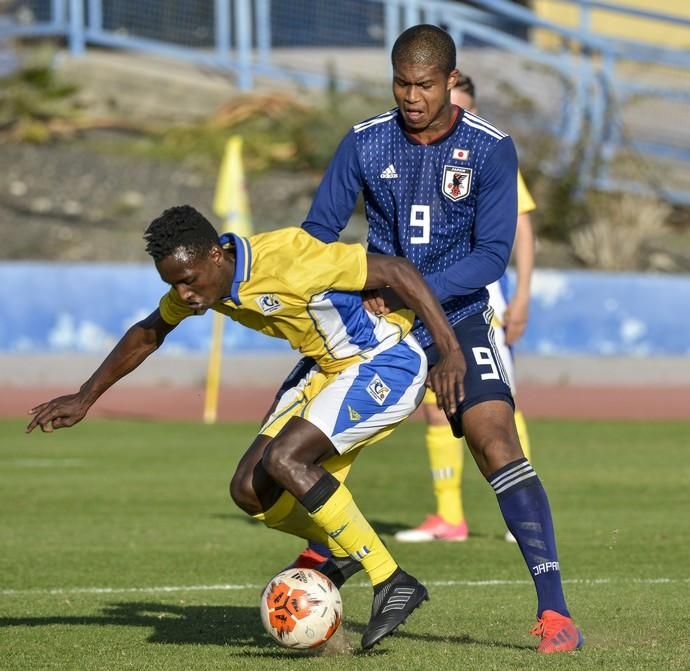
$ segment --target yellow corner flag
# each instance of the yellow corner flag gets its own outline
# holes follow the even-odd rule
[[[247,236],[252,234],[252,229],[248,198],[245,186],[244,171],[242,161],[242,137],[233,135],[227,142],[216,186],[213,208],[215,214],[223,219],[224,223],[223,233],[232,232],[241,236]]]
[[[246,192],[242,159],[242,137],[233,135],[227,142],[216,186],[213,208],[215,214],[223,219],[223,233],[232,232],[241,236],[251,235],[252,229],[248,198]],[[204,423],[215,423],[217,415],[220,379],[224,317],[220,313],[214,311],[212,338],[208,361],[204,410]]]

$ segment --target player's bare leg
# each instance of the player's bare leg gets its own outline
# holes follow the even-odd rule
[[[283,491],[283,488],[271,479],[262,467],[257,470],[257,465],[261,463],[264,453],[272,438],[265,435],[259,435],[255,439],[240,460],[230,483],[230,494],[234,502],[243,510],[252,516],[258,514],[274,505]]]
[[[512,406],[504,400],[492,400],[476,404],[463,413],[462,424],[468,446],[482,474],[486,477],[511,462],[524,457],[519,441],[514,419]]]

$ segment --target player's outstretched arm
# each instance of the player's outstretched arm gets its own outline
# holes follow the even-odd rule
[[[405,258],[371,254],[367,254],[367,279],[364,289],[391,287],[405,304],[414,311],[427,327],[432,336],[440,356],[439,360],[429,373],[429,382],[437,397],[438,406],[453,415],[457,409],[458,402],[464,398],[463,381],[466,369],[464,357],[454,332],[437,298],[413,264]]]
[[[534,232],[529,213],[522,213],[518,215],[515,242],[513,252],[515,260],[516,278],[516,284],[514,294],[509,303],[503,316],[503,320],[507,345],[512,345],[522,337],[527,325],[529,310],[530,289],[531,279],[534,267],[535,249],[535,243]]]
[[[32,418],[26,429],[27,434],[40,425],[42,432],[51,432],[55,429],[70,427],[79,422],[98,398],[104,392],[118,380],[132,371],[160,346],[167,334],[175,328],[163,320],[157,308],[153,313],[130,328],[121,339],[99,367],[81,387],[77,393],[58,397],[35,407],[30,410]]]

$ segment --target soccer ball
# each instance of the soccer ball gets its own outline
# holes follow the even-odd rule
[[[281,646],[298,649],[315,648],[325,643],[338,629],[342,615],[342,603],[339,591],[328,577],[312,569],[289,569],[281,572],[271,579],[262,594],[260,608],[262,621],[266,630]]]

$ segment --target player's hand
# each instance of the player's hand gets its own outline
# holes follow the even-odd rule
[[[388,287],[378,290],[366,290],[361,292],[362,296],[363,304],[366,310],[378,316],[385,315],[405,307],[405,306],[397,294],[393,289]]]
[[[71,427],[82,419],[88,411],[89,405],[79,393],[58,397],[35,407],[29,411],[33,417],[27,426],[26,433],[32,432],[36,427],[40,427],[43,432],[51,432],[56,429]]]
[[[380,291],[378,289],[374,290],[365,290],[361,292],[362,300],[364,308],[369,312],[378,316],[387,314],[391,311],[387,307],[384,299]]]
[[[464,398],[464,378],[466,371],[466,364],[462,351],[458,349],[441,356],[438,361],[430,370],[427,379],[427,385],[431,387],[435,394],[438,408],[444,410],[447,415],[453,415]]]
[[[512,345],[522,337],[526,329],[528,320],[529,306],[528,300],[522,300],[515,298],[507,307],[502,318],[505,334],[505,341],[508,346]]]

